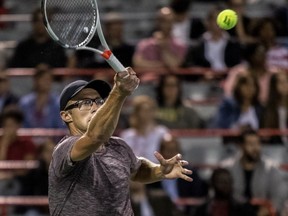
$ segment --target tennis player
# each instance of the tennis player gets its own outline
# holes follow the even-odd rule
[[[112,90],[106,82],[99,80],[95,80],[88,82],[80,80],[72,82],[63,89],[60,98],[60,111],[61,117],[68,127],[70,134],[62,139],[57,145],[54,150],[49,170],[49,201],[50,215],[54,216],[59,215],[68,216],[109,216],[130,216],[134,215],[130,202],[129,185],[130,180],[145,183],[150,183],[166,179],[170,179],[181,178],[187,181],[193,181],[187,175],[193,173],[189,170],[182,167],[189,163],[181,159],[180,153],[168,160],[164,159],[160,153],[155,152],[155,156],[158,160],[160,164],[155,164],[144,158],[136,157],[125,141],[112,135],[116,127],[123,103],[128,95],[132,94],[139,84],[139,80],[132,68],[127,68],[127,72],[116,73]]]

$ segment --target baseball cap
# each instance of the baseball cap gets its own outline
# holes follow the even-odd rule
[[[96,90],[100,95],[103,99],[107,98],[111,90],[111,89],[110,85],[106,82],[102,80],[93,80],[89,82],[88,82],[84,80],[78,80],[71,83],[64,87],[64,88],[60,95],[60,111],[63,111],[65,108],[69,100],[78,94],[82,89],[87,88],[91,88]]]

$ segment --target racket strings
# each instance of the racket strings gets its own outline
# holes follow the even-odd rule
[[[74,0],[50,0],[46,2],[46,11],[51,11],[48,19],[49,24],[54,33],[59,39],[62,43],[67,45],[72,48],[79,47],[88,42],[87,40],[93,36],[96,26],[97,10],[93,4],[93,1],[89,0],[80,0],[82,1]]]

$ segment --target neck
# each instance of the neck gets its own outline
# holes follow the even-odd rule
[[[266,73],[266,68],[264,64],[257,64],[259,65],[254,65],[249,68],[249,70],[251,73],[252,74],[256,76],[257,77],[259,77]]]
[[[242,111],[247,111],[251,105],[251,99],[246,99],[248,98],[244,99],[241,107]]]
[[[279,98],[279,100],[278,105],[281,106],[286,107],[288,101],[288,97],[286,96],[281,96],[281,98]]]
[[[136,128],[136,129],[138,133],[138,134],[142,135],[146,135],[148,133],[152,130],[153,130],[154,126],[155,126],[154,122],[149,122],[151,123],[139,124]]]
[[[70,134],[73,136],[80,136],[84,134],[85,132],[86,131],[81,131],[80,129],[75,127],[72,123],[70,123],[69,128]]]
[[[247,158],[243,156],[241,160],[241,163],[245,171],[246,170],[254,170],[255,167],[257,163],[257,161],[248,160]]]

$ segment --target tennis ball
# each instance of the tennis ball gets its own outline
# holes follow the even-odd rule
[[[217,23],[219,27],[225,30],[228,30],[234,28],[237,23],[237,16],[236,12],[230,9],[225,9],[218,14],[217,19]]]

